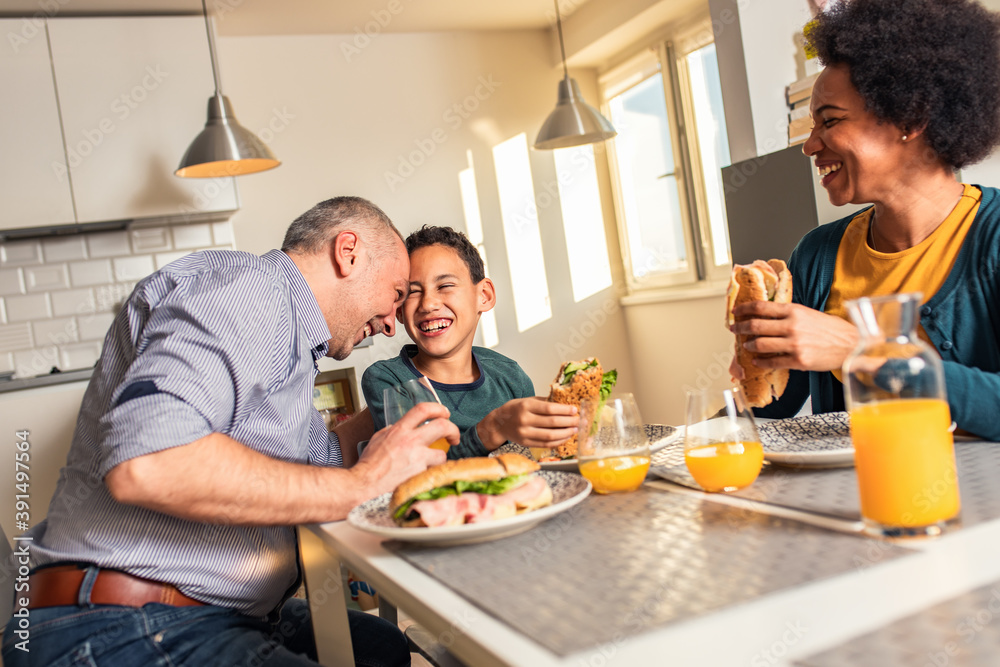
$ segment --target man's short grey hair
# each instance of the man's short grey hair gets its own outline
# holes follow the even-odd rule
[[[340,196],[321,202],[297,218],[288,228],[281,249],[287,253],[313,253],[321,251],[341,232],[352,227],[360,231],[369,231],[373,233],[368,240],[374,247],[376,256],[382,256],[393,244],[392,234],[403,241],[402,236],[385,213],[373,203],[361,197],[349,196]]]

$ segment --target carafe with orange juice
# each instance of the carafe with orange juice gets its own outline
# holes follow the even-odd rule
[[[580,407],[580,420],[577,457],[580,473],[592,483],[596,493],[607,494],[637,490],[643,482],[650,467],[650,455],[648,438],[634,398],[631,394],[624,393],[610,398],[605,402],[598,399],[582,401]]]
[[[740,388],[731,388],[723,391],[693,390],[687,391],[686,420],[684,447],[686,467],[697,483],[707,492],[731,492],[751,485],[759,475],[763,464],[763,451],[752,412],[747,406]]]
[[[894,536],[937,535],[960,513],[960,498],[943,365],[938,353],[917,336],[922,295],[914,293],[858,299],[847,303],[848,312],[862,334],[859,347],[844,363],[845,397],[850,419],[862,515],[871,532]]]

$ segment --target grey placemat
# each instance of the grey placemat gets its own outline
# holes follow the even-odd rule
[[[802,667],[856,667],[860,665],[876,665],[880,667],[918,667],[934,665],[952,667],[993,667],[1000,663],[1000,623],[996,618],[1000,610],[1000,581],[988,585],[929,608],[838,646],[795,663]]]
[[[678,494],[643,488],[636,492],[607,496],[591,495],[583,503],[523,534],[487,543],[452,547],[423,547],[397,542],[385,543],[394,552],[487,612],[559,655],[617,642],[652,629],[751,600],[773,592],[854,570],[870,550],[869,541],[763,515],[743,512]],[[887,545],[888,560],[910,553],[898,545]]]
[[[856,471],[852,468],[821,470],[798,469],[766,465],[754,484],[730,495],[857,520],[860,516]],[[962,506],[960,518],[961,525],[967,527],[1000,517],[1000,484],[996,484],[997,473],[1000,469],[1000,447],[997,443],[977,442],[957,442],[955,446]],[[665,479],[696,489],[701,489],[688,472],[683,461],[683,445],[678,442],[666,448],[653,457],[652,472]]]

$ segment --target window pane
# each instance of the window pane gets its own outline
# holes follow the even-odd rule
[[[478,192],[476,186],[474,168],[470,167],[459,172],[459,182],[464,214],[466,225],[466,233],[472,243],[476,245],[483,262],[486,276],[490,276],[488,267],[485,247],[482,243],[482,226],[479,208]],[[495,347],[499,341],[495,310],[490,310],[483,314],[480,319],[478,330],[481,336],[482,346],[490,348]]]
[[[612,285],[612,280],[593,149],[592,145],[554,150],[554,155],[562,216],[562,221],[567,247],[574,299],[578,302]]]
[[[507,254],[512,284],[518,330],[523,331],[550,318],[551,312],[547,282],[531,173],[526,135],[522,133],[492,148],[493,152]]]
[[[696,127],[709,213],[710,228],[714,251],[713,259],[716,266],[729,264],[730,260],[721,168],[731,164],[725,123],[716,49],[714,43],[688,54],[687,59]]]
[[[688,266],[678,190],[662,75],[658,73],[608,101],[613,122],[618,134],[613,143],[618,167],[622,202],[633,276],[638,278],[656,274],[686,270]]]

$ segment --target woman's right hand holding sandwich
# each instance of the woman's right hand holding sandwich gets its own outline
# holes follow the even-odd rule
[[[764,301],[754,301],[737,306],[732,313],[738,321],[729,327],[733,333],[755,337],[744,344],[746,349],[761,356],[756,358],[753,363],[762,368],[784,368],[815,371],[827,371],[841,368],[844,361],[857,345],[859,334],[854,325],[840,318],[795,303],[783,304]]]
[[[444,451],[430,448],[430,444],[441,438],[446,438],[451,445],[458,444],[460,436],[458,428],[448,419],[450,413],[445,406],[435,403],[419,403],[396,422],[380,430],[373,435],[358,462],[350,471],[357,473],[371,491],[369,498],[392,491],[403,481],[431,466],[443,463],[447,457]]]
[[[477,426],[477,432],[486,450],[493,451],[509,440],[526,447],[552,448],[571,437],[578,430],[578,407],[550,402],[538,396],[511,400],[489,413]]]

